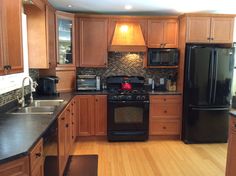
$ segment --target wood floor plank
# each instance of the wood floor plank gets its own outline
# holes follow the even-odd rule
[[[71,154],[77,155],[82,154],[99,154],[98,172],[98,176],[225,176],[225,171],[227,148],[227,144],[197,144],[185,145],[182,141],[172,140],[150,140],[146,142],[114,142],[110,143],[104,140],[96,140],[92,141],[81,141],[77,142]]]

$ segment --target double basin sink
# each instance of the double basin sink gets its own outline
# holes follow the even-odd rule
[[[61,105],[62,104],[64,100],[60,99],[61,100],[34,100],[33,103],[28,106],[20,108],[14,109],[8,112],[8,113],[13,114],[53,114],[57,107]]]

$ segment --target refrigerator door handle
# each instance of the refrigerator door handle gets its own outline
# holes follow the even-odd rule
[[[215,65],[214,63],[215,67],[214,74],[213,80],[214,78],[214,82],[213,85],[214,83],[213,88],[213,99],[212,103],[215,103],[216,93],[217,80],[218,78],[217,79],[218,65],[218,52],[216,51],[214,51],[215,61]]]
[[[196,110],[209,111],[216,111],[229,110],[229,108],[192,108],[192,110]]]
[[[191,88],[192,84],[191,86],[190,73],[190,66],[191,58],[190,60],[191,56],[191,51],[193,47],[188,47],[188,50],[187,55],[188,53],[187,58],[188,56],[187,62],[188,60],[187,67],[187,83],[190,85],[187,87]]]
[[[208,103],[211,104],[212,102],[212,94],[213,84],[212,86],[213,82],[212,84],[213,80],[213,76],[214,72],[213,74],[214,68],[214,55],[213,51],[211,51],[210,60],[210,67],[208,75],[209,73],[209,81],[208,79],[209,82],[208,83],[210,84],[209,95]]]

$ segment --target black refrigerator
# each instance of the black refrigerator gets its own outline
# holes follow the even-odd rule
[[[228,129],[229,111],[231,96],[231,88],[234,64],[234,48],[221,47],[218,45],[198,45],[188,44],[186,47],[185,70],[184,89],[184,96],[183,111],[182,140],[186,143],[204,143],[227,142],[228,134]]]

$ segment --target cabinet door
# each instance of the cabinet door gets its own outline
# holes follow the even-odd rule
[[[231,115],[229,130],[228,148],[227,153],[227,159],[226,172],[226,176],[235,176],[236,174],[236,166],[235,168],[236,162],[236,149],[235,151],[236,145],[236,122],[235,117],[232,117]]]
[[[161,48],[163,45],[164,27],[164,24],[162,20],[148,20],[148,47],[151,48]]]
[[[81,96],[77,96],[77,108],[78,128],[77,135],[80,136],[89,136],[94,135],[94,96],[90,95],[79,95]]]
[[[73,66],[75,65],[74,52],[74,35],[74,17],[72,14],[56,12],[56,24],[57,30],[56,30],[57,50],[57,66]]]
[[[23,62],[22,41],[22,0],[8,1],[10,0],[1,0],[2,2],[2,6],[4,7],[2,10],[3,16],[2,20],[3,40],[4,53],[5,61],[6,61],[5,65],[9,65],[8,75],[9,74],[23,72]]]
[[[27,176],[31,175],[29,173],[29,161],[28,157],[23,157],[25,158],[21,158],[5,164],[1,164],[0,167],[0,175],[3,176]]]
[[[98,95],[96,96],[95,97],[95,135],[106,135],[107,133],[107,96],[105,95]]]
[[[49,67],[53,67],[52,68],[56,67],[56,44],[55,35],[56,31],[55,17],[55,12],[54,8],[48,5],[46,5],[46,23],[47,45],[47,56],[49,63]]]
[[[3,4],[2,2],[4,1],[0,1],[0,75],[4,74],[4,63],[3,48],[3,39],[2,28],[3,14],[2,15],[3,9]]]
[[[107,31],[108,25],[108,19],[98,18],[88,19],[90,18],[82,18],[80,21],[80,67],[106,67],[107,65],[107,41],[108,29]]]
[[[234,18],[227,18],[217,17],[213,17],[211,20],[211,43],[232,43],[233,41],[233,36],[234,22]]]
[[[66,119],[65,112],[63,112],[58,119],[58,146],[59,168],[59,175],[62,176],[63,174],[66,163],[66,157],[65,153],[66,155],[65,142],[66,142],[65,139],[66,134],[65,133],[65,129]]]
[[[164,37],[163,41],[164,40],[163,44],[165,48],[178,48],[178,21],[176,20],[165,20],[164,25]]]
[[[186,42],[206,43],[209,43],[210,37],[210,28],[211,18],[209,17],[187,17],[187,27]]]

